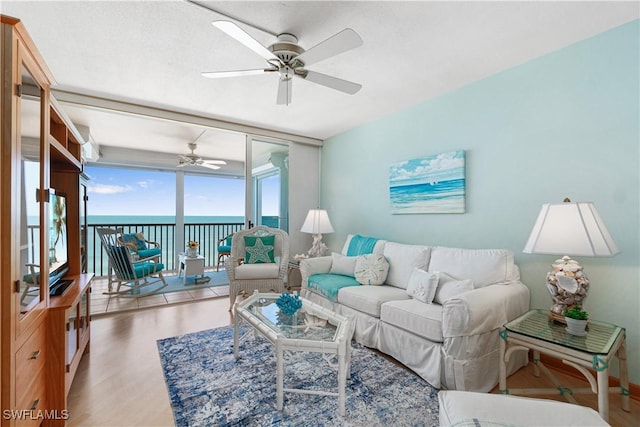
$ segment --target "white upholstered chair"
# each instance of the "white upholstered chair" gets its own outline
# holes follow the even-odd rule
[[[250,294],[255,290],[262,292],[284,292],[284,280],[287,270],[289,258],[289,235],[283,230],[261,226],[257,226],[253,228],[239,231],[233,234],[231,246],[231,253],[225,261],[225,269],[229,278],[230,311],[239,292],[244,291]],[[274,263],[263,257],[271,249]],[[247,248],[246,240],[253,241],[259,248],[250,244]],[[269,236],[273,236],[273,244],[271,245]],[[260,242],[254,241],[259,238]],[[262,239],[267,236],[267,240]]]

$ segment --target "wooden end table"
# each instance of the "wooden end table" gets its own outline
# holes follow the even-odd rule
[[[587,335],[583,337],[574,336],[565,331],[566,326],[549,320],[547,310],[532,310],[504,325],[500,333],[500,365],[499,394],[520,394],[524,395],[561,393],[570,403],[577,403],[572,394],[594,393],[598,395],[598,407],[600,416],[607,422],[609,414],[608,393],[622,393],[622,409],[629,412],[629,391],[625,329],[609,323],[589,320]],[[534,376],[539,377],[541,369],[557,388],[515,389],[507,389],[506,366],[512,353],[516,351],[528,351],[533,349]],[[571,389],[562,386],[556,377],[540,361],[540,352],[561,359],[564,363],[577,369],[589,382],[590,388]],[[616,356],[619,361],[620,387],[608,387],[609,363]],[[596,380],[589,369],[596,370]]]

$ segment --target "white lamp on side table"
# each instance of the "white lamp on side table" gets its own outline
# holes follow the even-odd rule
[[[308,252],[309,257],[315,257],[324,255],[328,250],[326,245],[322,241],[322,233],[332,233],[334,230],[329,219],[327,212],[323,209],[310,209],[302,227],[301,232],[313,234],[313,243],[311,248]]]
[[[568,256],[610,257],[620,252],[595,208],[592,202],[572,202],[566,197],[563,203],[555,204],[544,204],[523,251],[524,253],[539,254],[564,255],[561,259],[557,259],[552,265],[552,270],[547,275],[547,286],[554,302],[550,312],[550,317],[559,322],[564,323],[564,310],[575,305],[582,306],[588,292],[589,282],[580,265]]]

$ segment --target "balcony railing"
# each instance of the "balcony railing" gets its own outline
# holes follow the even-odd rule
[[[156,224],[133,224],[129,225],[117,224],[87,224],[87,241],[86,248],[87,272],[93,272],[97,276],[104,276],[108,274],[108,257],[101,245],[96,228],[122,228],[124,233],[142,233],[147,240],[159,242],[162,252],[162,260],[166,271],[177,270],[176,260],[177,253],[185,251],[184,247],[175,248],[176,230],[176,224],[160,223]],[[184,224],[184,242],[193,241],[199,242],[199,253],[205,257],[205,268],[211,268],[217,266],[217,248],[219,240],[231,234],[244,228],[244,223],[198,223],[194,224]]]

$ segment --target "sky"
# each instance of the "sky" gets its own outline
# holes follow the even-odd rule
[[[464,166],[465,162],[464,151],[460,150],[410,160],[397,163],[390,166],[390,185],[404,185],[425,183],[433,181],[443,181],[464,178]]]
[[[156,216],[175,215],[175,173],[134,169],[87,166],[84,170],[90,178],[87,187],[89,199],[87,207],[88,215],[151,215]],[[245,197],[244,192],[245,181],[241,179],[222,177],[211,177],[199,175],[185,175],[185,216],[244,216]],[[263,207],[263,215],[278,215],[278,197],[266,198]],[[278,194],[277,179],[266,180],[263,193],[274,195]]]

